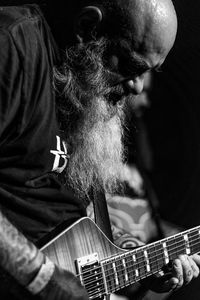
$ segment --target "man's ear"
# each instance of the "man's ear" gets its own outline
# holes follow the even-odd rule
[[[103,16],[102,12],[100,8],[95,6],[86,6],[88,7],[84,7],[77,17],[75,21],[75,32],[76,36],[80,42],[83,42],[93,40],[95,37],[97,28],[101,22],[103,18]]]

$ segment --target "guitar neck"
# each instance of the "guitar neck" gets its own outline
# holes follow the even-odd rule
[[[101,261],[102,278],[103,278],[106,293],[109,294],[114,292],[126,286],[127,286],[156,273],[161,270],[164,265],[168,264],[170,260],[177,258],[180,254],[184,254],[191,255],[200,252],[200,226],[194,228],[175,235],[150,244],[134,250],[126,252],[122,254]]]

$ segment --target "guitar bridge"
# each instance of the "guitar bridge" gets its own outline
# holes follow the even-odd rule
[[[101,267],[99,263],[98,255],[97,253],[93,253],[93,254],[79,258],[76,261],[76,265],[79,277],[80,280],[82,284],[86,289],[88,293],[90,299],[101,297],[105,294],[104,283]],[[93,295],[95,290],[95,298]]]

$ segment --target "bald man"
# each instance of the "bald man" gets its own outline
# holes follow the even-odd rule
[[[92,195],[100,193],[112,193],[118,189],[121,169],[124,160],[123,139],[123,129],[124,104],[128,98],[132,101],[143,89],[144,74],[149,71],[159,69],[174,43],[177,29],[177,19],[171,0],[108,0],[96,1],[84,0],[62,1],[48,2],[42,6],[43,14],[37,5],[13,6],[1,7],[0,12],[0,169],[0,251],[2,274],[6,274],[0,282],[2,299],[88,299],[87,292],[74,275],[56,265],[35,246],[39,240],[60,224],[70,224],[86,214],[87,206],[92,200]],[[199,275],[200,256],[189,257],[182,255],[174,260],[171,277],[151,278],[151,287],[162,292],[180,287]]]

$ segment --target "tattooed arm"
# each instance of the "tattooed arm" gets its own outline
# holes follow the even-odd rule
[[[55,265],[48,259],[45,256],[36,246],[25,238],[9,221],[0,211],[0,266],[18,282],[22,286],[32,294],[35,295],[39,295],[39,299],[58,300],[63,300],[67,299],[76,300],[88,300],[88,296],[85,290],[75,276],[71,273]],[[51,270],[44,267],[47,260],[50,266],[51,264]],[[17,299],[21,299],[19,295],[16,295]],[[40,284],[38,289],[38,280]],[[26,299],[30,299],[29,295]]]
[[[39,270],[41,266],[44,261],[44,254],[37,249],[36,246],[26,239],[8,220],[0,211],[0,263],[3,268],[17,280],[20,284],[25,286],[32,280]]]
[[[7,271],[11,275],[22,285],[25,286],[32,280],[39,270],[41,266],[44,261],[44,254],[37,249],[36,246],[26,239],[8,220],[0,211],[0,261],[1,267]]]

